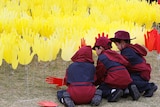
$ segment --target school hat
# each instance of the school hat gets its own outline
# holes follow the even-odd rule
[[[109,37],[105,37],[101,36],[103,37],[96,38],[96,41],[93,48],[91,49],[95,50],[95,46],[96,47],[102,46],[105,50],[108,49],[113,48],[111,47],[111,43],[110,39],[107,38]]]
[[[116,42],[118,40],[133,40],[129,38],[131,37],[130,36],[129,32],[121,30],[120,30],[116,32],[115,31],[115,35],[114,38],[110,38],[110,39],[112,42]],[[135,39],[134,37],[133,39]]]

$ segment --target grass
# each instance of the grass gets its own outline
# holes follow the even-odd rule
[[[63,105],[59,103],[56,97],[56,93],[58,89],[53,85],[48,84],[44,81],[47,76],[52,76],[63,77],[65,73],[65,70],[71,62],[66,62],[61,59],[60,55],[60,53],[55,61],[47,62],[38,62],[36,55],[30,64],[28,65],[19,65],[17,69],[15,70],[12,69],[11,66],[4,61],[3,62],[2,66],[0,68],[0,107],[39,107],[37,103],[44,100],[51,101],[55,102],[59,104],[59,107],[63,107]],[[100,107],[137,107],[135,106],[144,107],[157,107],[160,102],[160,91],[158,90],[157,90],[154,95],[154,96],[150,98],[146,98],[142,97],[137,101],[133,101],[130,97],[125,99],[123,98],[119,100],[121,101],[114,103],[108,103],[107,100],[103,99],[101,105],[100,103]],[[160,83],[160,60],[156,60],[158,55],[157,53],[153,51],[154,52],[149,52],[147,56],[146,55],[147,62],[149,62],[150,63],[152,67],[151,82],[155,82],[159,87]],[[90,107],[90,105],[78,105],[80,106],[75,106],[78,107]],[[65,86],[61,88],[66,88]]]

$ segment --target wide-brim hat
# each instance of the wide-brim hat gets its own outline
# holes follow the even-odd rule
[[[110,38],[110,39],[112,42],[116,42],[118,40],[131,40],[136,39],[134,38],[131,39],[130,36],[129,32],[122,30],[118,30],[120,31],[115,32],[115,34],[114,38]]]

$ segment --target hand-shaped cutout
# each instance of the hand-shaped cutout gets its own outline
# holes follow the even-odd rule
[[[58,87],[65,85],[64,83],[64,79],[63,78],[51,77],[52,76],[46,78],[46,82],[49,84],[54,84]]]
[[[82,38],[81,41],[81,46],[79,46],[79,49],[84,46],[86,46],[86,42],[84,38]]]

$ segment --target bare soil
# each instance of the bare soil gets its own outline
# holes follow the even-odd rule
[[[52,101],[58,104],[59,106],[57,107],[64,107],[63,105],[58,102],[56,95],[57,90],[60,90],[53,85],[45,83],[45,78],[48,76],[52,76],[63,77],[65,73],[65,70],[71,62],[66,62],[62,60],[60,54],[58,54],[57,59],[53,61],[49,62],[38,62],[37,57],[35,56],[32,62],[28,65],[19,65],[17,69],[13,70],[10,64],[7,64],[4,60],[2,66],[0,66],[0,107],[39,107],[38,102],[41,101]],[[110,103],[105,99],[102,100],[102,102],[99,107],[137,107],[135,106],[142,107],[157,107],[160,103],[160,93],[159,88],[155,93],[153,97],[149,98],[147,98],[141,97],[138,101],[134,101],[129,97],[120,99],[120,101],[115,103]],[[154,52],[149,52],[147,56],[146,55],[147,62],[149,62],[150,63],[152,67],[151,82],[153,82],[160,86],[160,59],[156,58],[159,56],[156,52],[152,51]],[[77,107],[90,107],[90,105],[77,105]],[[63,89],[67,88],[64,86],[65,87],[60,87]]]

